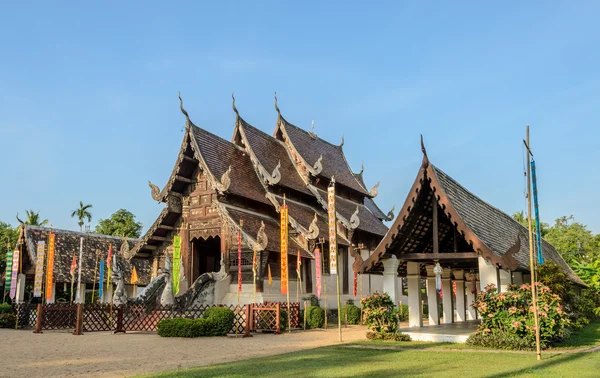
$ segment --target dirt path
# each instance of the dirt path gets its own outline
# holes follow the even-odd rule
[[[260,334],[250,338],[237,338],[221,337],[188,339],[174,338],[162,338],[153,333],[142,333],[114,334],[107,332],[87,333],[81,336],[75,336],[67,332],[46,331],[42,334],[33,334],[31,330],[20,330],[0,329],[0,355],[5,363],[0,371],[0,377],[98,376],[109,377],[119,377],[247,359],[339,344],[337,329],[307,331],[280,335]],[[365,339],[366,328],[359,326],[351,326],[344,329],[344,342]]]

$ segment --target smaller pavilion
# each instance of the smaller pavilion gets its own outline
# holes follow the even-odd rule
[[[422,139],[423,160],[419,172],[400,212],[387,233],[368,259],[360,264],[359,273],[383,274],[383,288],[398,305],[402,287],[396,286],[397,276],[406,277],[410,327],[423,327],[422,309],[425,302],[421,289],[426,288],[429,326],[477,319],[477,315],[471,305],[478,291],[485,290],[486,285],[493,284],[501,291],[505,291],[510,284],[530,283],[528,230],[510,216],[477,197],[429,161]],[[585,287],[585,285],[570,268],[551,244],[543,240],[542,251],[544,258],[555,262],[565,271],[574,285]],[[436,290],[436,275],[433,270],[438,262],[441,267],[441,299]]]

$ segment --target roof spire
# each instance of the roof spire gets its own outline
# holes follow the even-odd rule
[[[312,121],[311,128],[314,133],[315,124],[314,123],[314,118]]]
[[[239,118],[239,114],[237,109],[235,105],[235,101],[234,92],[232,92],[232,108],[235,113],[236,113],[236,117]]]
[[[274,94],[275,103],[274,105],[276,110],[278,114],[279,117],[280,115],[280,109],[278,107],[278,100],[276,92]]]
[[[421,149],[423,153],[423,162],[422,164],[425,168],[429,166],[429,160],[427,154],[426,148],[425,148],[422,134],[420,135],[421,145]]]
[[[342,134],[341,143],[339,146],[339,147],[343,147],[344,143],[344,134]]]
[[[187,112],[183,107],[183,102],[181,97],[180,92],[178,92],[178,96],[180,101],[180,109],[186,118],[186,128],[188,128],[191,122],[189,116]]]
[[[361,165],[361,169],[359,175],[362,175],[364,171],[364,160]]]

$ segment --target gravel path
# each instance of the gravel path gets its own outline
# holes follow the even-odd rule
[[[162,338],[153,333],[140,333],[114,334],[107,332],[88,332],[81,336],[75,336],[68,332],[56,331],[46,331],[42,334],[33,334],[31,330],[22,330],[0,329],[0,354],[3,362],[0,377],[100,376],[105,377],[118,377],[241,360],[339,344],[337,329],[305,331],[279,335],[267,334],[259,334],[249,338],[218,337],[189,339],[173,338]],[[361,326],[350,326],[343,329],[343,337],[345,342],[365,339],[366,328]]]

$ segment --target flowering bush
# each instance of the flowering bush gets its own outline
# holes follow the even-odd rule
[[[535,345],[535,333],[534,312],[531,297],[531,285],[524,284],[519,287],[511,284],[507,292],[498,293],[494,285],[487,286],[485,291],[480,293],[472,305],[479,313],[482,321],[475,335],[484,334],[477,339],[485,338],[486,334],[495,336],[503,334],[510,338],[526,339],[528,345]],[[540,327],[540,340],[543,345],[548,345],[565,337],[566,333],[565,328],[570,322],[567,314],[563,309],[560,296],[553,294],[549,287],[537,282],[538,292],[538,311]]]
[[[394,304],[389,295],[385,293],[380,294],[376,292],[374,294],[363,299],[362,298],[361,304],[363,308],[363,313],[364,321],[368,328],[374,332],[395,333],[397,332],[399,325],[399,316],[398,312],[394,310]]]

